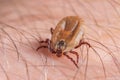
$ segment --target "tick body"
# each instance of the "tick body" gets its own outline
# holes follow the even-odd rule
[[[82,39],[85,31],[84,30],[83,20],[81,19],[77,16],[69,16],[64,18],[57,24],[57,25],[55,29],[52,29],[51,27],[51,35],[52,35],[50,40],[48,39],[45,40],[47,41],[40,41],[40,43],[46,43],[48,44],[44,46],[44,45],[37,48],[38,51],[41,48],[48,48],[50,51],[51,52],[57,56],[60,57],[63,55],[65,56],[73,62],[78,69],[78,65],[77,65],[79,58],[79,54],[77,52],[73,51],[74,49],[79,47],[83,44],[88,44],[84,42],[82,42]],[[75,54],[77,57],[77,61],[73,60],[68,54],[70,53]]]

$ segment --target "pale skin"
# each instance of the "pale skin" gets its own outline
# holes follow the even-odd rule
[[[120,23],[119,25],[120,13],[120,2],[116,0],[117,1],[109,0],[43,0],[26,0],[18,1],[12,0],[4,1],[4,0],[0,2],[0,29],[1,27],[0,34],[0,70],[0,79],[3,80],[59,80],[119,80],[120,78],[120,63],[119,65],[120,59],[119,60],[120,52],[119,54],[120,49],[119,47],[120,45],[120,35],[119,37],[120,31]],[[76,15],[81,17],[85,22],[85,33],[84,37],[87,42],[91,44],[92,48],[88,48],[88,46],[84,45],[86,46],[73,50],[77,52],[78,52],[79,56],[79,64],[78,62],[79,69],[75,67],[75,65],[68,59],[64,56],[63,56],[59,58],[53,54],[47,49],[42,49],[38,51],[35,50],[40,46],[40,45],[39,41],[44,40],[45,40],[51,36],[50,30],[51,26],[54,29],[56,25],[60,20],[66,16],[76,16]],[[75,61],[77,57],[72,54],[68,53]],[[91,41],[94,40],[96,41]]]

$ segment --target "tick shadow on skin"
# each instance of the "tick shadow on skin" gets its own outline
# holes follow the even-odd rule
[[[43,54],[45,56],[50,57],[52,53],[50,52],[48,48],[41,48],[37,50],[37,49],[39,46],[36,48],[36,50],[38,53],[39,54]],[[41,45],[40,44],[40,46],[41,46]]]
[[[57,66],[55,67],[59,66],[60,68],[60,66],[64,67],[62,65],[64,65],[64,59],[60,59],[63,57],[57,57],[54,53],[50,52],[51,51],[47,48],[42,48],[37,51],[38,53],[38,55],[43,55],[44,56],[44,60],[43,65],[48,67],[52,67]],[[52,64],[55,63],[54,65]],[[61,64],[61,63],[62,63],[63,64]]]
[[[35,48],[37,49],[35,49],[38,54],[38,55],[42,55],[41,54],[45,56],[47,58],[51,58],[52,56],[53,59],[57,59],[58,58],[54,53],[50,52],[49,48],[40,48],[37,50],[38,47],[43,46],[47,46],[47,44],[40,44]]]
[[[61,57],[57,57],[56,54],[55,54],[51,52],[50,51],[48,48],[41,48],[37,51],[38,53],[38,55],[42,55],[46,58],[47,64],[45,65],[50,67],[51,65],[51,67],[55,66],[59,68],[62,67],[60,68],[64,67],[65,68],[66,67],[67,69],[69,65],[73,64],[72,62],[63,55]],[[39,45],[36,49],[40,46],[42,45]],[[53,66],[53,62],[55,63]],[[52,63],[51,60],[53,60],[53,61]],[[66,65],[67,63],[68,65]],[[70,63],[69,64],[69,62],[70,62]],[[73,66],[73,68],[74,68],[74,67]]]

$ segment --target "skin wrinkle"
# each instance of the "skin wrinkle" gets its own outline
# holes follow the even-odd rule
[[[119,43],[120,35],[119,37],[120,31],[119,24],[120,16],[119,18],[120,12],[120,3],[118,0],[112,1],[114,0],[56,0],[20,0],[22,1],[14,0],[2,0],[0,3],[0,50],[0,66],[1,64],[0,71],[0,78],[3,80],[59,80],[112,80],[116,80],[120,79],[120,63],[119,53],[120,49],[120,41]],[[50,35],[50,30],[51,26],[54,29],[56,25],[60,20],[66,16],[71,16],[75,15],[80,16],[85,22],[85,31],[84,40],[91,44],[91,45],[95,49],[89,48],[86,45],[74,50],[78,52],[80,57],[79,62],[79,69],[77,69],[73,63],[68,59],[64,56],[59,58],[52,54],[46,49],[42,49],[38,51],[36,51],[37,47],[40,46],[39,40],[45,40],[46,38],[50,38],[51,34]],[[76,62],[76,58],[77,57],[72,54],[68,53],[67,55],[71,56]],[[18,58],[18,54],[16,50],[16,48],[19,52],[19,61]],[[105,47],[99,44],[99,42],[105,45]],[[2,56],[4,56],[5,54],[6,58]],[[98,43],[94,42],[97,41]],[[94,40],[96,41],[91,41]]]

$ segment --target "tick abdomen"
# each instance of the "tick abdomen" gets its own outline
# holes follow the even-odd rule
[[[65,51],[64,49],[64,53],[66,51],[68,51],[72,49],[79,44],[79,43],[81,39],[83,34],[83,30],[81,25],[83,24],[82,18],[81,20],[78,16],[68,16],[70,17],[66,17],[61,20],[57,25],[53,32],[52,38],[51,39],[53,47],[54,48],[58,42],[58,41],[63,40],[65,41],[66,45],[67,45]]]

